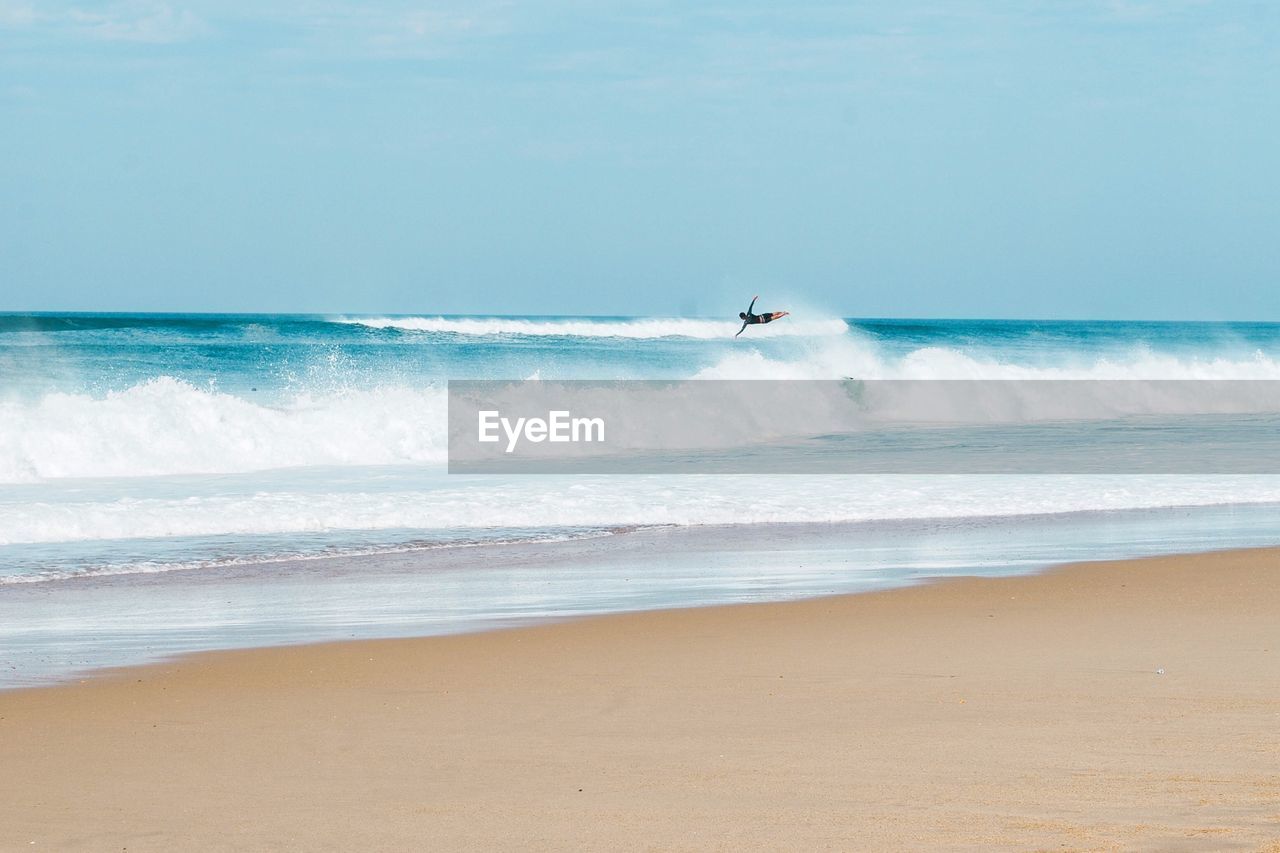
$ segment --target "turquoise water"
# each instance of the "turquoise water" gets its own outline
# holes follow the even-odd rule
[[[1280,379],[1280,324],[862,320],[798,315],[735,337],[737,320],[643,317],[416,317],[46,314],[0,316],[0,583],[244,564],[269,565],[281,559],[603,535],[650,526],[1009,517],[1048,513],[1192,505],[1217,506],[1280,500],[1280,489],[1270,477],[739,477],[451,477],[445,474],[445,380],[452,378],[1154,378]]]
[[[1047,379],[1064,370],[1099,378],[1280,378],[1280,323],[1189,323],[870,320],[792,317],[768,327],[754,327],[736,341],[737,321],[649,318],[322,317],[318,316],[113,314],[0,314],[0,364],[5,398],[57,392],[103,394],[162,377],[264,400],[308,392],[326,393],[367,383],[385,387],[451,378],[685,378],[701,374],[737,378],[784,378],[804,372],[811,378],[919,376],[935,377],[970,370],[995,379],[1001,368],[1035,370]],[[744,376],[734,368],[750,358],[766,372]]]
[[[733,319],[522,317],[328,317],[0,314],[0,686],[64,677],[86,668],[139,662],[182,651],[310,640],[454,632],[618,610],[781,599],[905,584],[940,575],[1024,573],[1057,562],[1280,542],[1280,477],[1259,475],[647,475],[465,476],[446,473],[446,380],[459,378],[898,379],[1280,379],[1280,325],[851,320],[797,315],[734,338]]]

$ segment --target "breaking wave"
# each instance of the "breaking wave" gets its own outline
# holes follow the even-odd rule
[[[305,466],[394,464],[442,461],[445,457],[444,389],[438,387],[419,390],[397,387],[347,390],[320,395],[301,393],[274,405],[261,404],[164,375],[100,397],[87,394],[50,393],[32,402],[16,400],[0,402],[0,483],[18,483],[69,477],[130,477],[182,474],[225,473]]]
[[[1258,350],[1231,356],[1213,353],[1173,355],[1138,346],[1124,351],[1089,357],[1067,351],[1051,354],[1054,361],[1031,364],[1015,362],[997,352],[967,351],[949,347],[930,346],[914,349],[897,358],[888,357],[873,342],[853,336],[804,343],[794,354],[776,355],[752,347],[733,352],[693,374],[696,379],[862,379],[1105,380],[1280,380],[1280,361]]]
[[[24,483],[66,478],[121,477],[233,473],[296,467],[444,463],[447,449],[447,402],[443,381],[433,380],[412,388],[399,376],[388,372],[384,381],[296,391],[274,400],[251,399],[163,374],[105,394],[54,392],[0,399],[0,483]],[[1067,352],[1053,354],[1053,364],[1027,365],[987,352],[925,346],[892,357],[870,340],[849,333],[843,336],[789,341],[782,347],[722,346],[682,373],[692,379],[1131,379],[1280,380],[1280,362],[1264,353],[1175,355],[1139,348],[1090,359]],[[716,326],[707,321],[638,321],[622,324],[586,323],[595,328],[610,326],[657,331],[665,323]],[[527,321],[493,321],[503,327],[519,327]],[[1122,409],[1143,412],[1140,400]],[[541,324],[561,329],[569,321]]]
[[[742,327],[739,321],[681,318],[609,319],[572,319],[451,318],[439,317],[338,317],[334,322],[380,329],[476,336],[514,336],[655,339],[663,338],[730,339]],[[799,320],[789,317],[775,323],[751,328],[752,337],[836,336],[845,334],[850,329],[845,321],[837,318]]]

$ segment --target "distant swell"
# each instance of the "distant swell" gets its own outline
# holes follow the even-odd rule
[[[343,317],[334,322],[380,329],[476,336],[540,336],[617,338],[634,339],[682,338],[701,339],[731,339],[742,326],[739,321],[668,318],[656,318],[629,320],[583,319],[530,320],[499,318],[393,317],[362,318]],[[755,327],[750,330],[753,337],[822,336],[842,335],[849,330],[845,321],[836,318],[800,320],[788,317],[769,325]]]

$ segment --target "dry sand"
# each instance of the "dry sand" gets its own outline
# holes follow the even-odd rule
[[[911,589],[803,602],[624,615],[484,635],[334,644],[201,655],[59,687],[0,693],[0,849],[66,850],[697,849],[1280,849],[1280,550],[1257,550],[1067,567],[1034,577],[948,581]]]

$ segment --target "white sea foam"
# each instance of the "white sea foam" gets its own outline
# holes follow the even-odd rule
[[[495,544],[530,544],[601,538],[616,534],[623,529],[600,529],[512,534],[504,536],[488,536],[465,539],[418,540],[393,544],[371,545],[352,544],[326,547],[317,551],[270,551],[235,556],[195,557],[181,560],[131,559],[120,562],[92,563],[71,568],[43,568],[37,571],[5,575],[0,573],[0,585],[36,583],[66,579],[128,574],[153,574],[202,568],[223,568],[251,566],[285,562],[309,562],[341,557],[381,556],[448,549],[480,547]]]
[[[336,317],[335,322],[365,326],[369,328],[479,336],[513,335],[642,339],[675,338],[710,339],[731,339],[741,327],[740,321],[679,318],[649,318],[629,320],[579,319],[530,320],[505,318],[451,318],[433,317]],[[788,317],[770,324],[750,327],[752,338],[837,336],[848,332],[846,321],[836,318],[797,319]]]
[[[850,335],[837,338],[798,342],[788,354],[776,356],[751,347],[723,356],[716,363],[693,374],[696,379],[905,379],[1082,380],[1280,380],[1280,362],[1259,350],[1235,357],[1213,354],[1177,356],[1137,346],[1125,351],[1090,358],[1067,351],[1055,354],[1061,363],[1031,365],[1003,359],[991,353],[969,352],[947,347],[922,347],[892,359],[868,339]]]
[[[193,473],[223,473],[318,465],[364,465],[441,461],[445,456],[444,391],[440,388],[414,389],[392,387],[337,391],[321,395],[301,393],[278,405],[265,405],[168,377],[159,377],[104,396],[52,392],[33,402],[14,400],[0,402],[0,482],[17,483],[69,477],[131,477]]]
[[[777,477],[690,475],[683,477],[612,477],[481,479],[414,490],[348,491],[289,489],[222,495],[213,483],[200,493],[178,497],[123,497],[80,500],[55,497],[0,504],[0,545],[140,539],[414,529],[463,531],[508,528],[549,530],[674,525],[682,526],[782,522],[839,522],[904,519],[1002,517],[1079,511],[1280,502],[1280,476],[931,476],[909,475]]]
[[[64,478],[123,477],[242,472],[293,467],[442,463],[446,456],[446,396],[441,382],[418,388],[397,384],[350,387],[320,382],[325,390],[302,391],[275,402],[252,400],[164,375],[106,394],[52,392],[31,400],[20,396],[0,401],[0,483],[25,483]],[[689,374],[696,379],[1094,379],[1280,379],[1280,362],[1259,352],[1234,358],[1218,355],[1176,357],[1142,348],[1091,360],[1064,354],[1059,365],[1033,366],[1005,361],[996,356],[937,347],[919,349],[891,358],[866,338],[847,336],[790,340],[780,352],[746,345]],[[741,419],[758,434],[760,420],[767,420],[770,434],[797,435],[837,428],[848,418],[835,404],[818,412],[757,406],[754,397],[743,400]],[[1143,400],[1112,401],[1099,400],[1101,414],[1146,412]],[[995,414],[1027,412],[1026,399],[994,401],[985,411]],[[905,418],[911,413],[897,400],[883,414]],[[939,411],[937,398],[926,400],[926,414]],[[541,378],[537,368],[525,376]],[[860,410],[858,418],[877,413]]]

